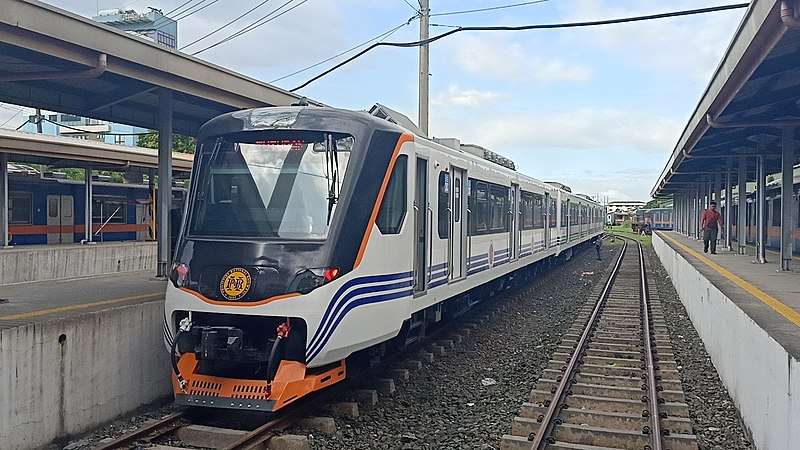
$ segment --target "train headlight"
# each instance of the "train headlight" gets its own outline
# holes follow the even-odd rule
[[[301,271],[296,274],[289,288],[289,292],[298,292],[302,294],[306,294],[310,292],[314,289],[322,285],[335,279],[339,276],[340,272],[339,268],[309,268]]]
[[[172,270],[170,275],[170,279],[177,288],[187,287],[189,283],[189,268],[186,264],[180,263],[176,263],[172,265]]]

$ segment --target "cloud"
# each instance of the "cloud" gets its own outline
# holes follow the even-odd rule
[[[486,120],[477,120],[473,123],[462,123],[445,120],[436,123],[436,133],[440,127],[447,134],[461,136],[463,142],[469,141],[495,148],[510,147],[538,149],[589,150],[608,148],[622,148],[645,152],[661,153],[671,151],[684,123],[673,118],[638,110],[612,109],[581,109],[567,112],[551,113],[542,111],[532,112],[485,114]]]
[[[34,114],[34,109],[24,107],[5,103],[0,103],[0,127],[14,129],[16,128],[26,121],[29,115]]]
[[[495,91],[480,91],[476,89],[461,89],[456,85],[450,85],[446,92],[441,92],[434,97],[431,101],[431,105],[438,108],[461,107],[473,107],[482,105],[494,101],[502,96]]]
[[[633,66],[647,69],[688,75],[692,80],[705,82],[717,66],[743,15],[744,9],[653,20],[631,23],[585,28],[567,35],[577,44],[599,49],[606,53],[615,54]],[[644,0],[620,6],[619,1],[577,0],[577,4],[563,9],[566,14],[564,21],[579,21],[613,19],[692,9],[726,3],[721,1],[706,2],[702,5],[686,0],[667,2],[652,0]]]
[[[576,64],[571,64],[559,58],[543,56],[545,48],[535,48],[531,45],[526,47],[517,42],[510,42],[507,37],[483,34],[484,35],[464,35],[454,39],[450,45],[452,52],[452,57],[457,65],[469,73],[492,79],[516,82],[537,81],[549,83],[564,82],[572,82],[585,83],[593,79],[592,73],[587,67]]]

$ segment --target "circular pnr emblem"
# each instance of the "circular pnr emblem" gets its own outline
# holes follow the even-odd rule
[[[226,272],[220,281],[220,292],[224,298],[231,301],[240,299],[247,293],[251,284],[251,277],[248,271],[242,268],[233,268]]]

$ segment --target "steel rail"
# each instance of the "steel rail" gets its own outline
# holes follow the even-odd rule
[[[555,425],[554,417],[562,404],[567,393],[567,386],[572,384],[573,380],[573,373],[578,362],[586,348],[588,339],[608,296],[615,279],[619,271],[628,245],[627,240],[625,243],[611,273],[597,302],[590,318],[573,353],[556,390],[546,412],[543,417],[539,431],[534,437],[531,448],[537,450],[542,450],[547,444],[546,438],[549,437]]]
[[[169,427],[179,420],[183,418],[186,413],[186,410],[182,410],[171,414],[166,417],[120,437],[110,442],[101,444],[94,448],[97,450],[107,450],[120,448],[130,444],[138,439],[149,436],[162,428]]]
[[[641,242],[637,241],[639,253],[640,269],[641,297],[643,337],[645,347],[650,409],[650,433],[652,450],[662,450],[662,439],[660,423],[659,401],[657,393],[656,370],[651,340],[654,335],[654,330],[651,325],[650,321],[649,306],[649,298],[646,280],[646,274],[644,260],[644,252],[642,248]]]

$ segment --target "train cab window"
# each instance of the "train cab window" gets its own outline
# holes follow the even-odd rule
[[[441,171],[438,178],[438,235],[440,239],[446,239],[449,237],[450,206],[450,186],[451,182],[449,173]]]
[[[551,198],[549,201],[549,228],[553,228],[557,227],[556,206],[556,200]]]
[[[507,231],[507,210],[506,203],[508,195],[508,189],[493,184],[490,188],[490,199],[489,203],[490,207],[490,230],[494,232],[503,231]]]
[[[528,230],[534,228],[534,209],[533,202],[534,194],[527,192],[523,191],[521,194],[521,203],[522,221],[521,225],[523,230]]]
[[[471,234],[482,234],[488,230],[488,218],[489,214],[488,209],[488,187],[487,183],[470,180],[472,184],[471,195],[469,196],[470,204],[470,226]]]
[[[399,234],[407,211],[407,161],[408,157],[405,155],[400,155],[397,160],[394,167],[376,219],[376,224],[382,234]]]
[[[335,216],[342,187],[346,180],[350,151],[355,144],[354,138],[346,134],[289,130],[268,130],[232,134],[227,137],[201,143],[197,176],[191,196],[188,236],[203,237],[207,236],[239,238],[278,238],[312,240],[325,240]],[[367,204],[359,204],[357,196],[353,202],[357,207],[372,208]]]
[[[92,223],[102,225],[106,223],[121,224],[127,223],[127,202],[125,197],[106,196],[94,195],[92,205]]]
[[[538,229],[544,228],[545,213],[543,200],[544,200],[542,196],[537,194],[533,194],[533,228]]]
[[[32,214],[33,210],[32,205],[32,193],[28,192],[9,192],[9,224],[18,225],[32,225]]]

